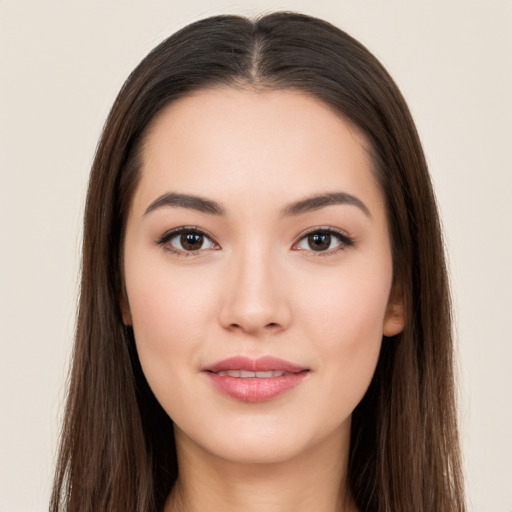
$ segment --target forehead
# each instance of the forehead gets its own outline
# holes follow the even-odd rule
[[[214,88],[200,91],[172,103],[156,117],[147,133],[142,154],[142,174],[136,196],[144,196],[146,203],[162,193],[171,191],[193,193],[229,203],[238,198],[269,206],[272,200],[277,204],[315,193],[342,191],[364,196],[370,203],[383,203],[373,175],[371,161],[364,137],[330,107],[316,98],[294,90],[262,91],[228,88]]]

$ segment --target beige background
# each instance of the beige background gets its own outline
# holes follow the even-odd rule
[[[508,0],[453,1],[259,0],[233,2],[228,0],[44,1],[0,0],[0,512],[46,511],[73,330],[79,262],[81,217],[88,171],[103,121],[125,77],[149,50],[176,29],[200,17],[225,12],[253,15],[276,9],[297,10],[323,17],[360,39],[383,61],[402,89],[414,115],[425,146],[442,211],[451,266],[461,367],[461,419],[471,512],[512,512],[512,339],[511,330],[512,304],[512,198],[512,2]]]

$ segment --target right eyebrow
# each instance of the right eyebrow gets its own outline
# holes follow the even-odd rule
[[[152,202],[145,211],[144,216],[159,208],[166,207],[178,207],[196,210],[205,213],[215,215],[225,215],[225,212],[219,203],[199,196],[170,192],[162,195]]]

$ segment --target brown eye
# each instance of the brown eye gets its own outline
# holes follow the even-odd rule
[[[193,255],[201,251],[211,249],[219,249],[218,245],[207,235],[196,228],[181,227],[166,233],[156,242],[177,255]]]
[[[193,251],[201,249],[204,241],[204,235],[197,233],[192,233],[184,233],[180,235],[180,242],[183,249],[189,251]]]
[[[307,237],[308,244],[311,250],[316,251],[324,251],[330,248],[331,244],[331,235],[327,233],[313,233]]]
[[[296,250],[300,250],[308,252],[323,253],[327,256],[354,245],[354,240],[347,235],[333,228],[324,228],[311,231],[303,236],[294,247]]]

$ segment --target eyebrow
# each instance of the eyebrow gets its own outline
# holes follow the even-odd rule
[[[296,216],[332,205],[349,205],[357,207],[367,216],[371,219],[372,215],[366,205],[357,197],[344,192],[334,192],[314,195],[290,204],[281,210],[280,215],[285,217],[292,216]],[[155,210],[162,207],[178,207],[192,209],[204,213],[219,216],[225,215],[225,210],[220,204],[214,201],[200,196],[172,192],[166,193],[159,197],[149,205],[144,214],[144,216]]]
[[[332,205],[350,205],[358,208],[367,216],[371,219],[373,218],[367,206],[357,197],[344,192],[335,192],[333,193],[328,193],[320,194],[305,198],[287,206],[281,211],[281,216],[296,216],[308,212],[317,210]]]
[[[199,196],[176,193],[166,193],[159,197],[149,205],[144,214],[145,215],[161,207],[178,207],[196,210],[205,213],[215,215],[224,215],[225,212],[221,205],[216,202]]]

